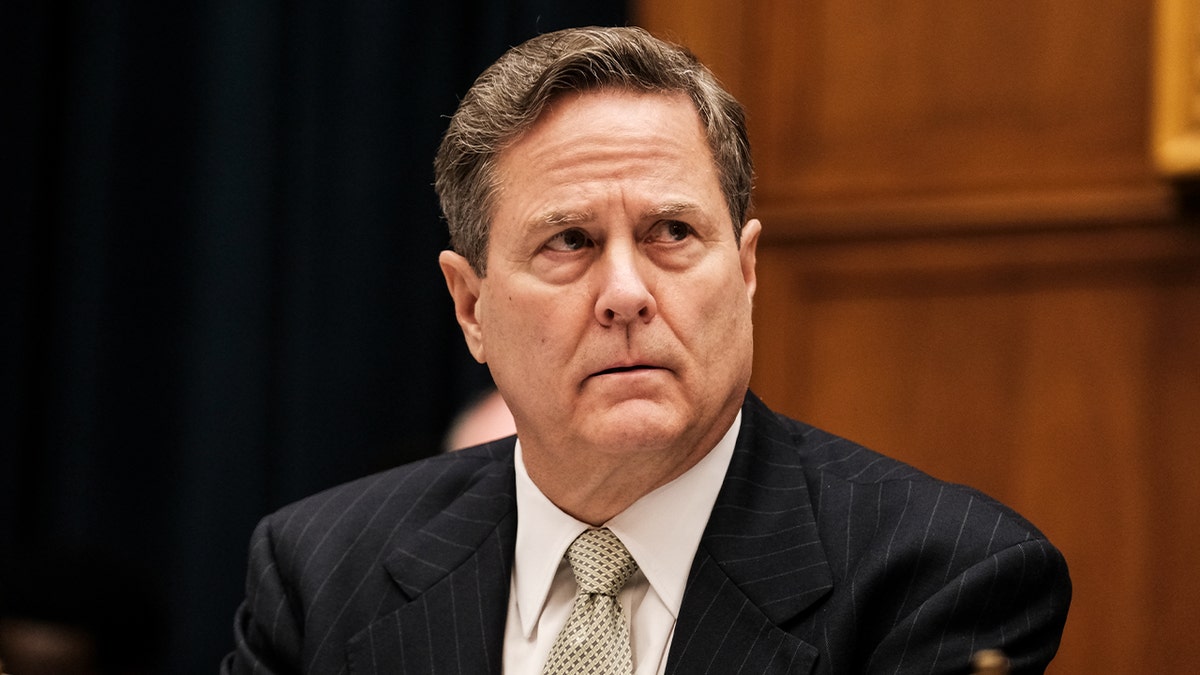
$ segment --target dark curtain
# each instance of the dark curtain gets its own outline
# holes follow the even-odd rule
[[[431,158],[447,116],[476,74],[512,43],[567,25],[624,23],[625,7],[617,1],[497,0],[294,2],[187,0],[180,2],[4,3],[0,17],[4,56],[3,108],[2,383],[0,453],[0,594],[31,613],[65,606],[154,658],[151,673],[211,673],[231,642],[232,615],[242,595],[248,535],[257,519],[285,503],[341,481],[435,453],[450,417],[488,378],[464,348],[435,258],[447,241],[432,188]]]

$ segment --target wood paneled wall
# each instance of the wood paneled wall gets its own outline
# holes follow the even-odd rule
[[[1200,429],[1200,228],[1182,214],[1173,184],[1154,172],[1150,149],[1153,4],[1144,0],[1057,0],[1052,3],[844,0],[635,0],[635,20],[658,34],[690,45],[747,105],[758,170],[756,214],[764,221],[756,312],[755,390],[776,408],[906,460],[937,476],[977,486],[1024,512],[1062,548],[1071,567],[1076,594],[1055,673],[1190,672],[1200,657]]]

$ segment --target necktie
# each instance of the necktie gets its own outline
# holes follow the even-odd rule
[[[632,664],[629,631],[616,595],[637,569],[637,564],[619,539],[609,529],[593,529],[584,532],[570,546],[566,555],[579,587],[571,613],[551,649],[542,675],[562,675],[584,673],[591,675],[631,675]]]

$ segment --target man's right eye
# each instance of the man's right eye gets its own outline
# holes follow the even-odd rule
[[[570,229],[559,233],[549,240],[546,245],[550,250],[568,252],[582,249],[591,245],[591,242],[587,235],[582,230],[574,229]]]

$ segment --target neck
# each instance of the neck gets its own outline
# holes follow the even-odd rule
[[[632,451],[627,448],[620,452],[606,452],[602,449],[578,450],[580,446],[554,444],[556,448],[569,447],[578,449],[567,457],[522,439],[524,465],[532,481],[545,496],[561,510],[579,520],[594,526],[603,525],[644,496],[684,474],[707,456],[734,423],[732,417],[701,437],[685,445],[667,448],[655,448]]]
[[[552,470],[529,458],[531,453],[526,453],[526,468],[532,481],[552,503],[569,515],[592,526],[601,526],[625,510],[640,498],[683,474],[705,456],[706,452],[696,453],[672,467],[647,466],[652,463],[626,460],[614,466],[589,466],[580,474],[564,473],[559,466]]]

